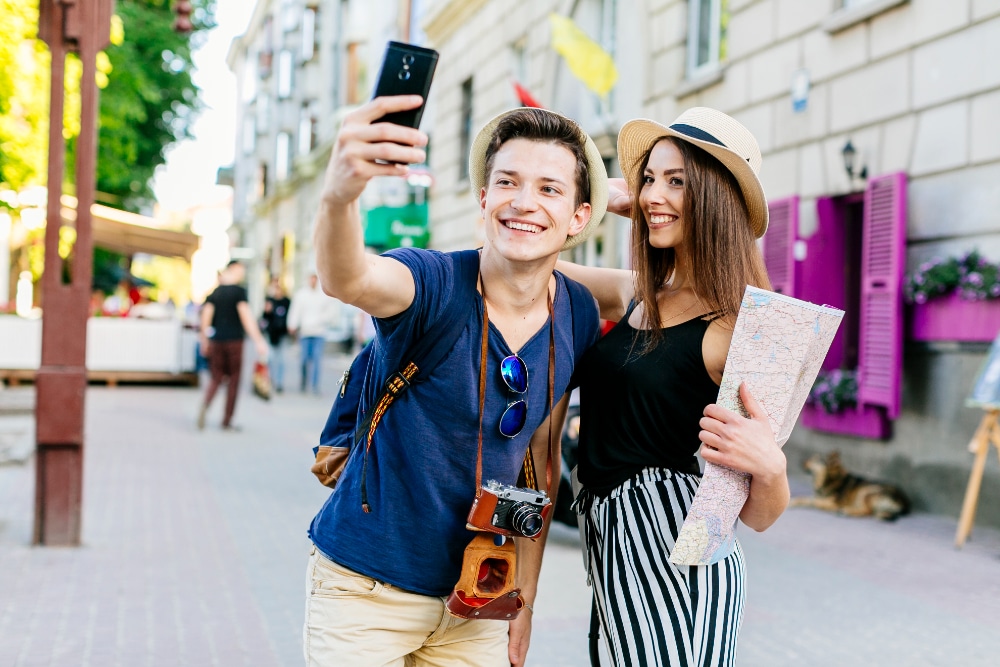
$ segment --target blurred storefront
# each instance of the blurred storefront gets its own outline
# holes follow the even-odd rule
[[[124,305],[111,316],[102,308],[106,294],[95,282],[94,316],[88,320],[86,363],[90,379],[108,382],[150,380],[196,383],[195,364],[196,331],[185,325],[181,312],[165,303],[128,303],[128,286],[122,296],[128,308]],[[129,272],[135,256],[152,256],[177,259],[188,266],[199,248],[199,237],[191,232],[165,229],[147,217],[96,204],[91,207],[94,249],[107,251],[126,260],[111,279],[110,292],[119,283],[131,285],[133,289],[143,281]],[[0,315],[0,378],[9,382],[32,379],[40,364],[42,320],[44,316],[44,303],[38,303],[31,272],[14,262],[17,312]],[[61,215],[66,229],[72,231],[76,216],[76,198],[63,195]],[[100,280],[102,267],[95,266],[94,281]],[[43,210],[40,216],[26,215],[28,220],[45,220]],[[130,309],[134,310],[129,317],[118,316]]]

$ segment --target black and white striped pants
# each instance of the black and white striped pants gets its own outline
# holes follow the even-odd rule
[[[598,603],[602,632],[615,667],[729,667],[735,664],[736,644],[745,602],[745,563],[738,540],[731,556],[711,566],[677,566],[667,561],[701,478],[660,468],[648,468],[615,489],[605,500],[583,491],[577,504],[585,518],[585,536],[589,574]]]

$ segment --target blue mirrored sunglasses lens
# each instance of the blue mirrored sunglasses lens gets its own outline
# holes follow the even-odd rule
[[[526,403],[522,400],[518,400],[509,405],[501,417],[500,422],[499,429],[502,435],[512,438],[518,435],[524,426],[526,419],[526,414],[527,410]]]
[[[502,377],[509,388],[513,391],[519,393],[524,393],[527,389],[527,369],[523,361],[515,355],[511,355],[502,360],[500,368]]]

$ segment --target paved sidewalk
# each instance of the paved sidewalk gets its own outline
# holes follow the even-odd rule
[[[219,431],[222,397],[217,398],[204,433],[193,427],[201,390],[172,387],[91,387],[88,392],[82,548],[31,548],[34,459],[0,465],[0,667],[301,666],[301,634],[307,525],[327,493],[307,472],[310,450],[324,421],[345,357],[328,358],[322,398],[288,393],[266,402],[244,393],[237,407],[236,422],[245,428],[240,434]],[[764,535],[740,528],[749,570],[748,603],[737,663],[743,667],[824,666],[993,666],[1000,655],[1000,532],[978,528],[963,551],[953,549],[954,518],[916,515],[891,524],[843,518],[807,509],[791,509]],[[544,564],[529,666],[585,666],[589,599],[574,530],[556,525]],[[30,416],[0,416],[0,432],[31,427]],[[795,479],[796,491],[805,492],[804,479]]]

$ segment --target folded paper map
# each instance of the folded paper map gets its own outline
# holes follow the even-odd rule
[[[750,392],[766,412],[779,447],[787,441],[824,360],[844,314],[841,310],[814,304],[753,287],[747,287],[737,319],[717,400],[717,404],[748,417],[739,395],[739,385],[745,382]],[[682,565],[708,565],[726,558],[734,549],[736,521],[749,494],[750,475],[706,462],[704,475],[670,556],[671,563]]]

